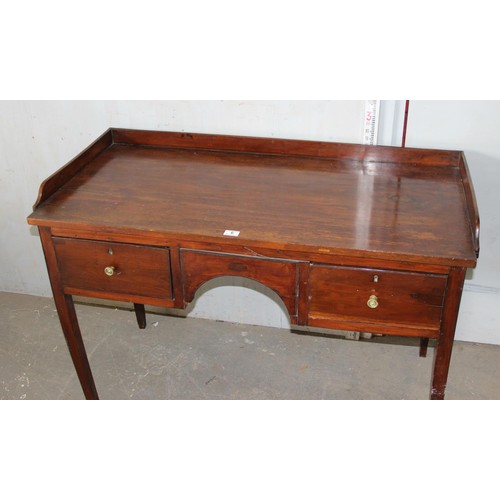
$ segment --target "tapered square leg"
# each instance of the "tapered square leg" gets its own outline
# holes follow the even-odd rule
[[[86,399],[99,399],[81,334],[72,297],[66,294],[62,300],[54,297],[62,329],[65,336],[69,351],[74,365],[83,391]]]
[[[146,321],[145,308],[143,304],[140,304],[134,303],[134,308],[137,321],[138,325],[140,329],[145,329],[146,327]]]
[[[419,353],[420,357],[426,357],[427,353],[428,346],[429,342],[429,338],[425,337],[421,337],[420,340],[420,349]]]
[[[80,330],[72,296],[64,293],[64,289],[59,272],[57,261],[52,241],[50,229],[46,227],[40,227],[40,235],[47,265],[48,272],[54,299],[60,322],[67,344],[70,354],[86,399],[99,399]]]
[[[432,386],[430,399],[444,399],[445,392],[447,381],[458,315],[466,269],[464,268],[452,268],[449,275],[448,282],[448,291],[445,300],[441,325],[441,329],[435,350]]]

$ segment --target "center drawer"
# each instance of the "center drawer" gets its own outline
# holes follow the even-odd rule
[[[361,269],[337,266],[312,265],[310,273],[309,312],[309,325],[314,326],[364,331],[375,333],[387,333],[389,325],[393,325],[395,334],[421,335],[437,334],[440,327],[441,315],[447,281],[447,277],[443,275],[373,269]]]
[[[165,248],[129,244],[54,237],[53,242],[63,285],[67,293],[138,302],[165,304],[172,298],[172,290],[170,266],[169,249]],[[157,299],[152,301],[141,301],[140,297]]]
[[[269,258],[218,253],[216,252],[181,249],[181,261],[185,301],[189,303],[193,300],[196,292],[202,284],[214,278],[222,276],[239,276],[254,280],[272,289],[283,301],[289,313],[292,324],[297,321],[298,268],[296,261]]]

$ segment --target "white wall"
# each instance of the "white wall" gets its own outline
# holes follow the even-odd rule
[[[37,231],[27,225],[26,219],[36,198],[40,182],[76,155],[110,126],[132,128],[218,133],[348,142],[360,142],[362,137],[364,101],[1,101],[0,107],[0,290],[50,296],[50,288]],[[270,292],[256,285],[249,289],[232,286],[239,283],[232,278],[220,283],[225,286],[209,289],[199,298],[189,315],[275,326],[288,326],[288,318],[280,305],[269,298]]]
[[[464,150],[475,189],[481,219],[480,254],[477,268],[471,273],[466,281],[456,335],[457,339],[500,344],[500,264],[500,125],[500,101],[410,101],[406,143],[406,147],[423,147]]]

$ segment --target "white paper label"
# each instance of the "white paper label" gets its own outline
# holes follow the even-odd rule
[[[225,230],[223,234],[225,235],[223,236],[230,236],[235,237],[239,236],[240,232],[241,231],[231,230]]]

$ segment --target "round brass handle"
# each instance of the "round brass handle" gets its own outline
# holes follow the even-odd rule
[[[115,267],[113,266],[107,266],[109,267],[105,267],[104,271],[107,276],[113,276],[115,271]]]
[[[378,304],[378,299],[376,295],[371,295],[368,300],[367,303],[368,307],[374,309],[378,307],[379,303]]]

